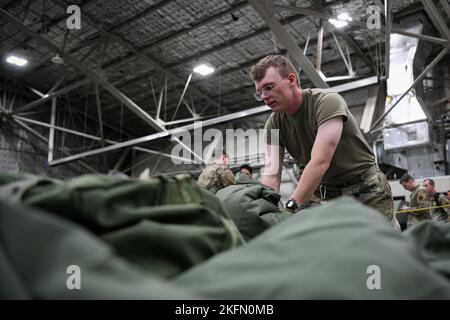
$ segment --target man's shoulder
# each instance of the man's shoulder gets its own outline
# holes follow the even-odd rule
[[[345,105],[345,101],[341,95],[336,91],[332,89],[315,88],[309,90],[309,94],[311,98],[312,101],[318,102],[322,102],[327,103],[325,102],[336,103],[344,103]],[[307,91],[305,94],[307,95]]]
[[[266,129],[268,129],[279,128],[282,118],[283,112],[272,112],[272,114],[271,114],[266,122],[266,126],[265,124]]]

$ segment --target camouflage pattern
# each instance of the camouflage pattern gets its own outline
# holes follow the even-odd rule
[[[342,188],[338,188],[330,186],[324,186],[321,193],[319,189],[315,191],[315,196],[320,197],[323,201],[335,198],[344,195],[349,195],[354,197],[361,202],[381,212],[389,222],[393,225],[395,229],[400,230],[400,226],[396,218],[393,214],[394,205],[392,197],[392,191],[385,175],[380,169],[377,169],[375,173],[369,174],[363,178],[361,182]]]
[[[450,207],[446,207],[444,208],[438,208],[430,209],[430,213],[432,220],[439,222],[447,222],[448,220],[448,213],[450,209]],[[450,201],[445,195],[441,194],[434,194],[436,195],[430,197],[429,201],[429,205],[430,207],[441,206],[450,205]]]
[[[215,194],[219,190],[231,185],[235,184],[235,178],[231,170],[227,167],[223,165],[217,164],[212,164],[205,167],[198,179],[198,184],[202,186],[211,192]]]
[[[409,207],[412,209],[429,208],[429,200],[428,195],[425,189],[419,185],[412,192],[410,198],[410,202]],[[407,226],[409,227],[421,221],[429,220],[431,219],[430,210],[422,210],[420,211],[408,212],[408,219]]]

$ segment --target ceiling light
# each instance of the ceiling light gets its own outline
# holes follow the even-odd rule
[[[348,22],[340,20],[334,19],[329,19],[329,22],[332,24],[337,28],[341,28],[349,24],[348,23]]]
[[[344,13],[339,14],[338,17],[339,20],[350,21],[352,21],[352,19],[348,14],[344,12]]]
[[[9,56],[6,60],[8,63],[16,65],[20,67],[21,67],[27,64],[28,62],[27,60],[14,56]]]
[[[341,28],[347,25],[349,21],[352,21],[352,19],[347,13],[343,12],[338,15],[337,19],[329,19],[328,21],[332,24],[337,28]]]
[[[196,66],[193,70],[193,71],[200,74],[204,76],[208,75],[214,72],[214,68],[208,66],[204,64],[200,64],[202,65]]]

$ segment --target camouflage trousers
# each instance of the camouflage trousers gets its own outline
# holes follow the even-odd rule
[[[394,214],[394,206],[391,189],[386,177],[382,171],[377,168],[377,169],[363,177],[360,182],[347,186],[335,187],[323,184],[319,188],[314,194],[316,196],[322,199],[323,201],[335,198],[344,195],[349,195],[354,197],[361,202],[381,212],[389,222],[393,225],[395,229],[400,230],[400,226]]]

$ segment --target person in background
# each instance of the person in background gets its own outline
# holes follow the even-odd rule
[[[229,157],[224,151],[210,164],[205,167],[199,177],[197,182],[206,189],[215,194],[219,190],[228,186],[235,184],[235,177],[232,171],[228,166]]]
[[[252,178],[253,173],[253,169],[250,165],[246,164],[242,164],[239,168],[239,171],[237,172],[245,174],[251,178]]]
[[[410,174],[406,174],[402,176],[399,182],[405,190],[411,191],[409,206],[404,206],[400,209],[405,210],[410,210],[426,208],[428,207],[428,196],[426,190],[419,185]],[[431,218],[429,210],[422,210],[416,211],[408,212],[408,217],[407,226],[409,227],[419,222],[426,220],[430,220]]]
[[[428,195],[429,203],[429,207],[435,207],[446,206],[450,205],[450,201],[444,194],[436,192],[434,179],[426,178],[423,183],[423,186],[426,191]],[[448,222],[448,213],[450,209],[449,207],[443,207],[441,208],[434,208],[430,209],[430,213],[431,217],[434,221],[441,222]]]

